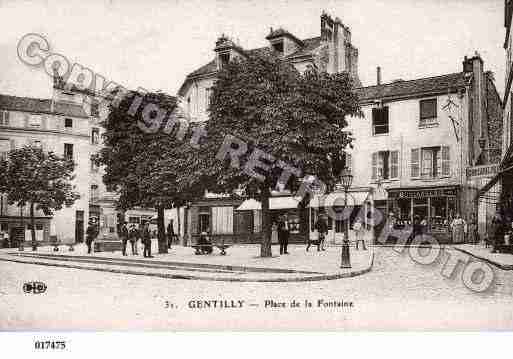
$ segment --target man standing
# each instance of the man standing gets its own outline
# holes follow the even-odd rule
[[[95,240],[98,234],[97,227],[91,220],[86,231],[86,242],[88,249],[88,254],[91,254],[93,241]]]
[[[119,235],[122,241],[122,252],[123,256],[126,256],[126,249],[129,235],[127,225],[126,227],[126,222],[123,221],[120,226]]]
[[[128,234],[132,249],[132,255],[138,255],[137,247],[137,243],[139,235],[139,233],[135,225],[136,224],[132,224],[129,231],[129,234]]]
[[[149,258],[154,258],[151,254],[151,235],[149,227],[149,222],[146,222],[143,226],[142,234],[142,238],[143,244],[144,245],[143,256]]]
[[[278,238],[280,246],[280,255],[283,254],[289,254],[287,250],[289,236],[290,232],[288,218],[286,214],[282,216],[281,216],[279,221],[278,224]]]

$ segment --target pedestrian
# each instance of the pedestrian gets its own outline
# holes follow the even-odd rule
[[[129,234],[128,229],[126,225],[126,222],[122,221],[120,225],[118,234],[122,241],[122,254],[123,256],[127,256],[126,251],[127,243],[129,238]]]
[[[468,227],[468,242],[472,244],[478,244],[479,242],[478,224],[477,222],[475,213],[471,215],[471,218]]]
[[[289,254],[287,250],[290,231],[290,223],[289,223],[287,215],[286,214],[281,216],[279,221],[278,224],[278,238],[280,246],[280,255],[285,254]]]
[[[359,244],[361,243],[363,248],[361,249],[366,250],[366,248],[363,230],[362,220],[358,217],[355,221],[353,225],[353,231],[355,232],[356,242],[356,250],[360,249],[359,248]]]
[[[175,236],[174,229],[173,220],[171,219],[167,227],[167,233],[168,245],[168,249],[170,249],[172,244],[173,239]]]
[[[131,245],[132,251],[132,255],[138,255],[137,247],[137,243],[138,237],[139,236],[138,231],[135,225],[136,224],[132,224],[130,228],[128,236],[129,236],[129,240]]]
[[[464,219],[462,218],[461,217],[459,213],[457,213],[451,224],[452,235],[453,239],[453,243],[458,244],[463,243],[464,241],[466,223]]]
[[[419,226],[419,231],[422,236],[424,236],[428,231],[428,222],[426,218],[427,217],[422,217],[422,221],[421,219]]]
[[[271,243],[273,244],[277,244],[278,242],[278,226],[276,222],[273,222],[271,228]]]
[[[324,246],[325,242],[325,239],[328,233],[328,225],[324,214],[321,214],[317,220],[314,226],[315,229],[318,233],[318,239],[315,241],[308,241],[308,245],[307,246],[306,251],[308,251],[312,243],[317,245],[317,249],[319,252],[322,248],[323,252],[325,250]]]
[[[144,247],[143,254],[143,256],[149,258],[154,258],[151,254],[151,232],[149,228],[149,223],[147,222],[143,225],[143,229],[141,234]]]
[[[92,244],[98,235],[98,233],[97,226],[91,221],[90,221],[86,230],[86,242],[88,249],[88,254],[91,254],[92,250]]]
[[[492,220],[492,238],[493,244],[492,253],[494,253],[498,251],[499,246],[501,246],[504,242],[505,226],[501,217],[499,214],[496,214]]]

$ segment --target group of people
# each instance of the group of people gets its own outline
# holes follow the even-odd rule
[[[156,236],[156,232],[150,230],[150,226],[149,222],[145,222],[137,227],[135,223],[128,226],[127,222],[123,222],[119,224],[118,235],[122,242],[122,252],[123,256],[127,256],[127,245],[130,243],[132,255],[138,255],[138,244],[140,240],[143,246],[143,257],[149,258],[153,258],[151,251],[151,239]],[[94,241],[98,236],[98,226],[91,222],[86,231],[86,244],[88,248],[88,253],[92,253],[92,245]],[[166,235],[168,244],[168,248],[171,248],[171,242],[177,238],[176,234],[174,232],[173,223],[172,221],[168,224]]]

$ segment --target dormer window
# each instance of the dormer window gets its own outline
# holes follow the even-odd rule
[[[275,52],[281,55],[283,54],[284,50],[284,46],[283,41],[277,41],[272,44],[272,47]]]
[[[223,52],[225,53],[220,53],[219,56],[221,67],[222,68],[229,63],[230,59],[230,53],[228,52]]]

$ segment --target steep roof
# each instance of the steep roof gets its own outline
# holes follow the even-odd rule
[[[320,37],[311,38],[302,40],[304,46],[299,50],[294,53],[287,56],[287,58],[292,58],[300,56],[308,55],[320,45]],[[215,59],[195,70],[187,75],[187,79],[188,78],[204,75],[216,72],[217,70]],[[244,52],[250,55],[254,55],[270,53],[271,51],[270,46],[258,48],[254,49],[246,50]]]
[[[40,113],[50,113],[76,117],[82,117],[86,118],[88,117],[81,105],[59,102],[54,102],[54,108],[52,113],[51,108],[51,104],[52,100],[48,99],[43,99],[3,95],[0,94],[0,109],[16,111]]]
[[[463,72],[455,73],[432,77],[409,80],[405,81],[401,80],[386,84],[357,88],[356,90],[361,102],[372,101],[370,100],[397,98],[406,96],[438,93],[442,93],[450,91],[452,92],[465,87],[467,80]]]

